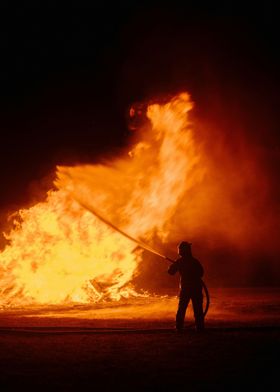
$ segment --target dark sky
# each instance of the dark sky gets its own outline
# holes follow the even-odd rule
[[[198,6],[195,2],[186,2],[185,6],[176,6],[173,1],[168,5],[149,2],[141,5],[118,8],[106,4],[102,7],[81,8],[72,6],[63,9],[49,8],[1,9],[0,18],[1,33],[0,38],[1,55],[0,72],[1,183],[0,206],[4,209],[7,205],[27,202],[34,185],[55,171],[56,164],[70,164],[95,161],[100,156],[125,144],[129,137],[126,122],[126,112],[131,103],[151,98],[161,94],[173,93],[184,90],[189,91],[196,103],[197,113],[201,118],[225,126],[230,122],[242,123],[251,135],[252,143],[264,145],[271,152],[268,164],[274,176],[278,176],[279,152],[279,64],[278,19],[276,10],[267,2],[261,6],[244,7],[234,2],[221,5]]]

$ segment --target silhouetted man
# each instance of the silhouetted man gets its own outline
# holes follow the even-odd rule
[[[204,330],[203,302],[202,285],[201,279],[204,272],[203,268],[199,261],[192,256],[191,243],[184,241],[178,245],[178,253],[181,257],[177,260],[169,267],[168,272],[169,274],[173,275],[178,271],[180,275],[180,291],[178,308],[176,316],[176,330],[179,332],[183,330],[186,310],[190,300],[192,300],[195,322],[197,331],[201,331]]]

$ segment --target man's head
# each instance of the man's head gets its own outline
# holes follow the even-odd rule
[[[186,241],[183,241],[178,244],[178,253],[180,256],[184,256],[191,255],[191,246],[192,244]]]

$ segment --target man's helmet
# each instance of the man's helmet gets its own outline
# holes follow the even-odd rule
[[[178,244],[178,253],[181,255],[185,254],[189,254],[191,251],[191,246],[192,244],[186,241],[183,241]]]
[[[193,244],[186,241],[183,241],[179,243],[178,246],[179,249],[189,249],[191,246]]]

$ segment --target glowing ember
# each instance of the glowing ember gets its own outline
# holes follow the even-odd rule
[[[1,305],[49,304],[98,301],[105,298],[115,300],[137,294],[130,283],[136,273],[141,256],[140,250],[135,250],[135,244],[110,228],[81,206],[77,200],[97,210],[125,231],[139,239],[150,241],[154,233],[164,240],[169,231],[168,222],[174,213],[178,202],[187,188],[191,186],[197,177],[196,168],[198,158],[194,148],[187,116],[192,107],[189,95],[184,92],[165,104],[153,104],[148,106],[146,115],[151,122],[136,133],[142,138],[125,157],[120,157],[106,164],[58,168],[56,184],[58,190],[49,192],[45,201],[27,209],[20,210],[14,220],[14,228],[6,237],[10,242],[0,255],[1,281]]]

